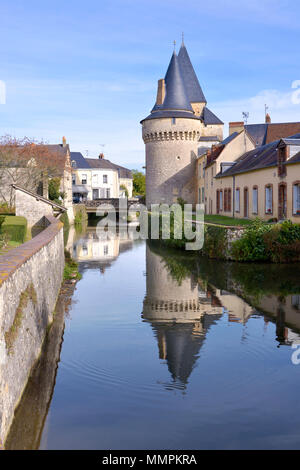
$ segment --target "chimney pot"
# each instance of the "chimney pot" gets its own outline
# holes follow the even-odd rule
[[[271,118],[269,113],[267,113],[265,119],[265,123],[270,124],[271,122]]]

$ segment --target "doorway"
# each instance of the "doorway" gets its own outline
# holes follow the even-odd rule
[[[286,219],[287,215],[287,193],[286,184],[281,184],[279,185],[278,198],[278,218],[279,220]]]

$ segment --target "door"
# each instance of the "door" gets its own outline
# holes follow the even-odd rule
[[[97,189],[93,189],[93,200],[98,199],[99,199],[99,190]]]
[[[248,188],[244,188],[244,217],[247,218],[248,218],[249,214],[249,201]]]
[[[278,203],[278,216],[279,220],[286,219],[287,215],[287,193],[286,186],[285,184],[281,184],[280,186],[279,184]]]

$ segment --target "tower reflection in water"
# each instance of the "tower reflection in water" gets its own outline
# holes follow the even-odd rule
[[[165,384],[166,388],[174,388],[185,389],[189,378],[196,364],[202,346],[205,340],[205,336],[210,327],[218,321],[224,312],[223,307],[216,296],[209,290],[205,291],[201,288],[196,278],[191,274],[177,280],[171,275],[163,259],[147,246],[146,251],[146,294],[143,306],[143,319],[151,324],[157,339],[160,359],[166,361],[172,380],[169,384]]]
[[[299,340],[299,334],[286,326],[286,318],[292,319],[291,323],[298,331],[300,327],[300,319],[294,305],[299,297],[288,295],[284,304],[281,298],[271,293],[254,300],[249,296],[248,303],[240,296],[244,286],[238,284],[237,279],[242,278],[242,272],[238,274],[236,280],[232,277],[227,265],[219,264],[220,271],[225,270],[228,291],[215,286],[212,277],[204,273],[206,269],[207,259],[200,260],[197,275],[196,260],[192,261],[193,269],[185,268],[182,256],[177,263],[174,254],[166,255],[166,251],[147,245],[146,252],[146,295],[144,300],[142,317],[144,321],[151,323],[158,345],[159,359],[165,361],[172,379],[170,383],[165,384],[166,388],[173,388],[185,389],[196,364],[210,328],[225,314],[228,322],[246,324],[251,315],[258,315],[264,317],[266,329],[269,321],[276,322],[276,339],[280,345],[290,345],[292,341]],[[213,262],[213,271],[215,274],[216,262]],[[242,270],[248,268],[241,265]],[[234,294],[237,290],[239,295]]]

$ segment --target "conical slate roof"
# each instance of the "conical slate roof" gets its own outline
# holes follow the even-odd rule
[[[193,112],[192,108],[187,95],[185,89],[183,81],[177,56],[174,50],[165,78],[166,88],[166,95],[163,104],[160,109],[165,110],[181,110]]]
[[[183,42],[178,55],[178,60],[182,77],[189,102],[196,102],[207,103],[206,99],[204,95],[193,67],[191,62],[186,48]]]

